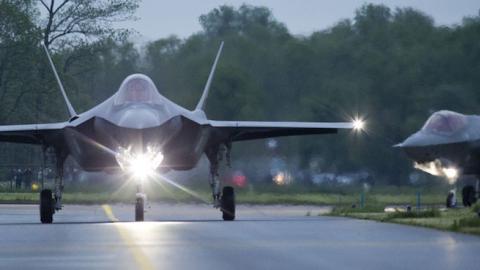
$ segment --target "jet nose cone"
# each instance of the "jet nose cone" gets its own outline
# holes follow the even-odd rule
[[[150,109],[144,108],[132,108],[127,110],[122,113],[119,119],[118,124],[123,127],[138,129],[142,129],[157,126],[161,124],[160,119],[155,111]]]
[[[421,134],[417,132],[417,133],[414,134],[408,137],[404,142],[394,145],[394,147],[401,148],[407,148],[424,146],[428,144],[430,140],[427,135]]]
[[[425,134],[422,134],[417,132],[409,137],[403,142],[393,146],[396,148],[401,148],[407,155],[411,159],[417,162],[422,162],[429,161],[433,159],[433,155],[432,148],[428,147],[431,142],[432,138]]]

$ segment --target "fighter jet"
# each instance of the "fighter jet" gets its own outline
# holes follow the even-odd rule
[[[336,133],[340,129],[361,129],[363,122],[269,122],[247,121],[223,121],[209,120],[204,111],[208,94],[223,47],[223,41],[218,51],[199,102],[193,110],[186,109],[176,104],[160,94],[152,80],[144,74],[133,74],[124,79],[116,93],[105,101],[93,108],[80,114],[75,111],[69,100],[47,49],[43,46],[70,115],[68,121],[56,123],[0,126],[0,141],[41,145],[44,149],[52,149],[55,154],[57,176],[54,190],[45,189],[40,192],[40,219],[42,223],[52,223],[54,212],[62,209],[63,175],[64,160],[70,155],[84,171],[101,171],[120,170],[125,176],[136,179],[137,190],[135,208],[135,221],[144,221],[144,208],[146,197],[143,190],[143,183],[149,179],[170,170],[189,170],[195,167],[202,155],[206,155],[210,163],[210,183],[214,206],[220,209],[224,220],[235,220],[235,200],[234,189],[229,186],[222,187],[218,171],[222,160],[229,160],[233,142],[283,136]]]
[[[433,113],[421,129],[417,132],[410,136],[403,142],[394,146],[404,150],[408,157],[415,162],[415,168],[419,169],[436,176],[447,178],[452,183],[457,180],[460,176],[467,175],[480,176],[480,116],[476,115],[464,115],[456,112],[443,110]],[[462,201],[465,206],[470,206],[476,202],[479,194],[479,182],[477,178],[476,186],[466,185],[462,190]],[[452,206],[452,202],[447,198],[447,206]]]

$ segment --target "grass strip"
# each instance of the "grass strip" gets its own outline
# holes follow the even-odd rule
[[[391,213],[387,213],[382,210],[376,209],[367,209],[363,210],[349,209],[345,207],[336,207],[327,215],[336,216],[350,217],[354,218],[401,224],[419,226],[442,230],[459,232],[471,234],[480,235],[480,218],[477,211],[478,206],[474,206],[476,207],[468,208],[446,209],[441,211],[437,208],[431,208],[418,211],[414,210],[408,212],[406,211],[399,211]]]

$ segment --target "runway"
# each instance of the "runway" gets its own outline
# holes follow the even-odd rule
[[[480,262],[480,237],[406,226],[351,219],[317,216],[328,209],[324,207],[298,206],[239,206],[237,210],[238,220],[233,222],[221,221],[219,212],[208,205],[183,205],[153,204],[146,214],[147,222],[133,223],[133,205],[96,205],[90,206],[66,205],[63,210],[54,216],[54,224],[39,224],[38,205],[0,205],[0,269],[245,269],[478,269]]]

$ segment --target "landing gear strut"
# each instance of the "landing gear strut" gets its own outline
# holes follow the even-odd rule
[[[230,157],[231,143],[226,143],[215,146],[209,149],[206,153],[209,159],[210,163],[210,172],[211,176],[210,180],[210,184],[212,191],[213,200],[213,204],[215,208],[220,208],[222,214],[223,220],[228,220],[230,221],[235,219],[235,197],[234,188],[229,186],[223,187],[222,192],[220,194],[221,184],[219,177],[219,165],[225,155],[227,166],[230,166]]]
[[[55,210],[58,211],[62,209],[63,208],[62,201],[62,194],[64,189],[63,178],[63,161],[61,166],[60,164],[58,168],[57,166],[57,176],[55,179],[55,189],[54,193],[55,205]]]
[[[221,207],[221,195],[220,191],[221,185],[219,177],[219,165],[223,158],[225,151],[225,145],[218,145],[211,148],[207,151],[207,156],[210,162],[210,186],[212,191],[213,203],[214,207],[217,208]]]
[[[144,216],[146,199],[146,195],[143,190],[143,181],[140,180],[137,184],[137,189],[135,205],[135,221],[139,222],[140,221],[144,221]]]
[[[446,201],[446,207],[448,208],[452,208],[456,207],[456,194],[455,190],[450,190],[452,191],[449,191]]]

